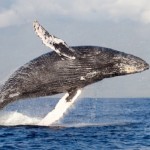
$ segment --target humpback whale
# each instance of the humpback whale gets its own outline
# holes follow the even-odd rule
[[[66,42],[59,38],[55,36],[50,34],[44,27],[40,25],[38,21],[34,21],[33,25],[35,32],[41,39],[44,44],[48,47],[54,51],[44,54],[32,60],[21,67],[13,73],[10,77],[3,85],[0,89],[0,108],[4,107],[8,104],[17,100],[38,97],[48,96],[60,93],[67,93],[65,99],[67,102],[71,101],[78,91],[86,86],[101,80],[108,78],[141,72],[145,70],[149,69],[149,65],[145,61],[138,57],[115,50],[108,48],[96,46],[74,46],[72,47],[68,46]]]

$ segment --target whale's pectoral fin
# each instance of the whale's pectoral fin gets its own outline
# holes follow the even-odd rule
[[[77,93],[79,89],[73,89],[69,91],[68,92],[69,95],[66,97],[66,101],[69,102],[72,100]]]
[[[68,93],[65,94],[59,101],[56,105],[54,109],[45,116],[38,124],[38,125],[42,126],[40,125],[44,126],[48,126],[59,120],[59,119],[63,117],[64,113],[67,112],[67,111],[75,101],[81,93],[81,89],[77,89],[79,90],[76,90],[76,94],[73,94],[75,95],[71,98],[70,96],[71,100],[72,101],[66,102],[66,97],[67,99],[70,94]]]
[[[49,32],[44,29],[38,22],[39,21],[34,21],[33,24],[34,29],[36,34],[40,37],[43,43],[48,47],[55,51],[58,55],[63,56],[66,58],[71,59],[75,59],[75,55],[74,50],[67,45],[66,42],[65,42],[61,39],[58,38],[53,35],[50,35]]]

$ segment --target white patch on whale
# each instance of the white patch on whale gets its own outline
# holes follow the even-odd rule
[[[92,71],[94,72],[87,73],[86,78],[91,78],[97,75],[97,72],[96,71]]]
[[[16,93],[11,94],[10,93],[9,98],[12,98],[17,96],[21,93],[18,92]]]
[[[86,80],[85,77],[81,76],[80,79],[81,80]]]

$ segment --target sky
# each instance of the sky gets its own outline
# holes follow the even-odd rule
[[[45,47],[37,37],[33,30],[32,24],[34,20],[38,20],[49,32],[61,38],[71,46],[88,45],[102,46],[111,48],[128,53],[138,56],[145,60],[150,64],[150,0],[78,0],[74,1],[66,0],[32,0],[28,1],[24,0],[1,0],[0,3],[0,80],[2,84],[17,68],[18,68],[32,59],[52,50]],[[150,70],[141,73],[108,79],[102,81],[87,87],[83,90],[83,97],[150,97]]]

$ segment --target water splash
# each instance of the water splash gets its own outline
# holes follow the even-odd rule
[[[12,112],[6,111],[8,112],[4,112],[0,114],[0,125],[6,126],[10,126],[23,125],[36,125],[40,120],[40,119],[27,116],[21,113],[17,112]]]

